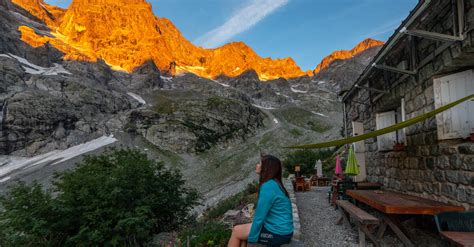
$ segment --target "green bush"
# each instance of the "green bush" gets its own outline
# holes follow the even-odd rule
[[[298,150],[290,153],[286,155],[285,159],[283,160],[283,164],[286,170],[290,173],[294,173],[294,168],[297,164],[301,166],[301,174],[308,176],[315,174],[315,170],[314,167],[317,160],[325,161],[327,159],[331,158],[333,154],[333,150],[317,150],[301,149],[303,150]],[[327,177],[329,176],[328,169],[323,163],[323,171]]]
[[[211,222],[206,222],[204,223],[198,223],[189,227],[185,229],[179,234],[179,238],[181,243],[186,244],[186,242],[189,238],[190,246],[203,247],[226,246],[232,232],[227,225],[221,223]]]
[[[39,184],[28,185],[20,184],[12,188],[6,196],[0,198],[0,246],[80,246],[86,244],[95,246],[114,245],[142,245],[148,242],[155,233],[177,229],[181,225],[191,221],[194,217],[188,212],[197,205],[198,195],[196,191],[184,187],[184,181],[179,171],[166,169],[163,164],[147,159],[146,155],[134,150],[113,150],[105,154],[97,156],[89,156],[73,171],[69,171],[56,175],[53,185],[55,198],[50,191],[43,191]]]

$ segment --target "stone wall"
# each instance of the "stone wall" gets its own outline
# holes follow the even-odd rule
[[[384,184],[385,188],[419,196],[463,206],[467,208],[474,208],[474,143],[460,140],[438,140],[436,118],[431,118],[427,120],[406,128],[406,144],[405,151],[391,152],[378,151],[377,138],[365,139],[367,179],[372,182],[380,182]],[[416,63],[409,67],[417,69],[418,75],[412,76],[390,73],[373,69],[368,77],[370,81],[370,86],[390,91],[378,99],[374,98],[376,94],[359,88],[346,101],[347,125],[349,136],[352,132],[351,120],[364,123],[364,133],[376,130],[375,113],[394,109],[400,105],[401,98],[405,99],[406,104],[405,108],[407,120],[434,109],[434,99],[433,80],[434,76],[467,69],[474,67],[473,50],[472,42],[474,33],[469,31],[464,41],[448,45],[444,42],[438,42],[426,39],[416,38]],[[451,1],[440,0],[433,3],[433,8],[414,27],[418,29],[447,34],[453,34],[453,16],[450,6]],[[403,60],[410,60],[406,55],[409,45],[407,39],[398,43],[386,56],[386,64],[395,66]],[[474,1],[466,0],[466,29],[470,30],[474,25]],[[367,103],[368,104],[354,103],[354,101]],[[430,61],[430,56],[435,58]]]

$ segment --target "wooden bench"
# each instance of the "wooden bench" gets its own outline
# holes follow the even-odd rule
[[[359,237],[359,246],[366,246],[365,236],[366,236],[373,242],[374,246],[380,246],[379,242],[376,238],[373,233],[374,228],[378,226],[380,222],[379,219],[356,206],[348,201],[344,200],[337,200],[336,203],[341,214],[341,216],[338,220],[336,224],[341,224],[343,220],[351,229],[352,227],[348,214],[353,220],[358,229]]]
[[[461,232],[447,231],[443,231],[439,233],[442,237],[457,245],[457,246],[470,247],[474,246],[474,232]]]

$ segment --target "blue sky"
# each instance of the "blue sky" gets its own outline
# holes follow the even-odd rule
[[[321,59],[335,50],[350,49],[365,38],[373,38],[385,41],[393,32],[416,4],[418,0],[148,0],[152,5],[156,15],[170,19],[180,30],[186,38],[198,45],[209,47],[216,47],[226,42],[237,41],[243,41],[255,50],[260,56],[276,58],[291,57],[305,70],[314,69]],[[47,3],[66,8],[72,0],[46,0]]]

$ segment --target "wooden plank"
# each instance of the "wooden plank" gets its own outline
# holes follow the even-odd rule
[[[440,234],[445,238],[453,243],[458,245],[459,246],[466,246],[473,247],[474,245],[474,232],[459,232],[445,231],[441,231]]]
[[[348,201],[343,200],[339,200],[335,202],[339,207],[344,209],[345,211],[351,215],[351,217],[360,222],[364,224],[375,224],[379,223],[379,219],[370,214],[356,206]]]
[[[456,206],[422,198],[391,191],[383,191],[365,190],[349,190],[345,193],[351,197],[372,207],[386,214],[402,214],[425,215],[435,215],[443,212],[452,211],[464,211],[464,208],[460,206]]]
[[[382,184],[378,183],[364,182],[357,182],[357,189],[359,190],[363,190],[380,189],[382,186]]]

